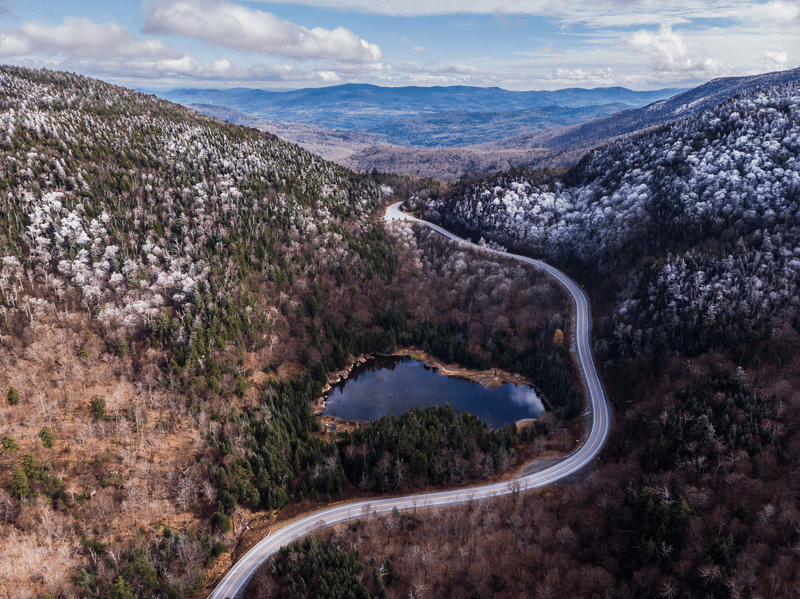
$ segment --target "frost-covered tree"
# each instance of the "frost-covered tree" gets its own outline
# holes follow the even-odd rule
[[[800,151],[800,83],[795,82],[748,91],[708,111],[645,134],[625,138],[591,152],[558,181],[536,173],[517,172],[501,174],[479,182],[462,185],[450,197],[428,202],[428,216],[449,221],[507,244],[525,248],[556,261],[574,261],[605,273],[621,263],[629,264],[647,252],[666,251],[712,236],[747,234],[759,228],[799,223],[800,175],[797,162]]]

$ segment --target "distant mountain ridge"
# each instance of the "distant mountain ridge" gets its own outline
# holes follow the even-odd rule
[[[255,115],[288,122],[301,122],[333,128],[355,127],[359,129],[402,115],[430,114],[455,110],[466,110],[470,112],[490,112],[550,107],[574,108],[619,103],[632,107],[643,106],[681,93],[685,89],[669,89],[639,92],[620,87],[587,89],[573,88],[554,91],[515,92],[494,87],[490,88],[460,86],[444,87],[384,87],[352,83],[330,87],[277,91],[243,88],[221,89],[176,89],[158,93],[160,97],[180,104],[197,103],[224,105]],[[357,121],[336,112],[344,113],[358,112],[363,117]]]
[[[235,124],[258,129],[275,135],[282,139],[299,145],[309,151],[331,161],[340,161],[356,151],[387,143],[386,137],[374,134],[331,129],[296,123],[288,123],[251,115],[229,107],[207,104],[188,104],[187,107],[198,112]]]
[[[343,164],[357,170],[376,168],[380,170],[436,177],[439,169],[449,178],[486,174],[496,169],[521,168],[564,168],[573,164],[589,151],[622,136],[629,135],[700,113],[744,92],[766,86],[800,80],[800,68],[751,76],[716,79],[670,98],[643,107],[626,110],[579,124],[536,131],[462,148],[445,148],[420,151],[407,148],[380,147],[360,150],[347,157]]]
[[[623,136],[656,127],[704,111],[740,93],[765,85],[800,80],[800,68],[751,76],[716,79],[690,90],[661,90],[654,92],[634,92],[625,88],[569,89],[552,92],[511,92],[497,88],[444,87],[436,88],[385,88],[355,84],[316,89],[284,91],[270,91],[239,88],[228,90],[173,90],[160,96],[235,123],[261,128],[356,170],[396,172],[451,180],[513,168],[565,168],[577,162],[588,151]],[[274,113],[258,115],[269,106]],[[195,106],[194,102],[217,106]]]
[[[644,130],[648,128],[700,113],[742,92],[763,86],[800,80],[800,68],[790,70],[768,73],[754,76],[721,78],[643,107],[626,110],[577,125],[558,132],[548,132],[542,135],[537,133],[507,139],[482,146],[484,150],[499,150],[541,148],[563,149],[575,145],[588,149],[617,136]]]
[[[156,94],[165,99],[188,106],[202,113],[235,123],[258,128],[295,143],[330,160],[345,161],[351,154],[379,147],[402,152],[405,147],[419,148],[456,147],[498,141],[516,133],[526,133],[577,124],[629,108],[642,106],[682,91],[675,89],[639,92],[620,87],[587,89],[574,88],[555,91],[514,92],[497,88],[484,88],[460,86],[423,88],[419,87],[385,88],[372,85],[348,84],[333,87],[297,90],[219,89],[178,89]],[[461,175],[465,168],[440,174],[445,178]]]
[[[177,89],[156,93],[160,97],[180,104],[201,103],[227,106],[254,115],[280,121],[310,124],[333,128],[362,130],[399,117],[455,111],[484,112],[514,111],[548,107],[575,108],[619,103],[631,107],[643,106],[672,96],[686,90],[682,89],[669,89],[639,92],[620,87],[587,89],[573,88],[555,91],[537,91],[519,92],[500,89],[461,86],[443,87],[407,87],[391,88],[362,84],[347,84],[338,86],[287,91],[276,91],[242,88],[222,89]]]

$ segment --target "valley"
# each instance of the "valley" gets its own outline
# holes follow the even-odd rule
[[[257,129],[270,124],[216,105],[217,116],[244,119],[256,129],[227,123],[161,99],[69,73],[0,67],[0,529],[0,592],[9,597],[206,597],[263,530],[272,550],[305,512],[332,507],[331,527],[302,529],[312,536],[274,554],[245,591],[246,596],[342,596],[342,585],[368,596],[575,597],[685,597],[792,596],[800,586],[800,352],[800,87],[797,70],[711,82],[665,100],[580,123],[490,142],[467,170],[465,148],[402,148],[431,163],[429,179],[368,165],[355,172]],[[408,351],[478,371],[496,367],[532,380],[553,408],[532,426],[487,430],[476,417],[446,408],[413,411],[343,431],[324,430],[311,407],[328,383],[357,358]],[[585,444],[560,465],[583,456],[595,466],[546,491],[530,491],[552,468],[513,479],[530,457],[569,455],[592,404],[592,429]],[[392,498],[445,490],[442,503],[464,502],[444,511],[412,500],[394,512]],[[295,124],[283,130],[339,152],[335,133]],[[397,202],[437,228],[381,219]],[[328,106],[340,109],[371,90],[344,89]],[[367,133],[339,138],[378,155]],[[504,150],[537,153],[542,162],[516,163]],[[337,502],[358,498],[369,503],[353,514]],[[479,501],[485,481],[505,497]],[[430,116],[402,120],[430,133]],[[482,241],[465,248],[446,229]],[[344,118],[376,113],[356,104]],[[442,126],[461,136],[452,111]],[[614,425],[599,394],[603,380]],[[534,263],[567,284],[569,295]],[[570,296],[580,305],[574,322]]]
[[[649,92],[637,92],[622,88],[570,89],[553,92],[511,92],[495,88],[452,87],[426,89],[346,85],[327,88],[277,92],[249,89],[219,90],[171,90],[159,93],[160,97],[184,104],[203,113],[234,123],[258,128],[353,169],[367,172],[376,170],[447,180],[516,167],[561,166],[571,163],[568,159],[555,162],[539,154],[553,154],[527,142],[520,147],[485,150],[481,144],[502,142],[514,132],[538,138],[538,133],[548,138],[553,132],[669,97],[683,90],[667,89]]]

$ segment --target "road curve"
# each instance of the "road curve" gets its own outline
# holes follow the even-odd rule
[[[541,261],[484,247],[465,240],[436,225],[416,218],[400,211],[400,202],[388,207],[384,220],[399,220],[420,223],[461,244],[485,252],[497,254],[529,264],[548,273],[567,290],[575,303],[574,328],[574,345],[583,379],[589,396],[592,424],[589,436],[577,450],[555,465],[535,473],[521,476],[513,480],[449,491],[356,502],[335,506],[304,516],[263,539],[246,553],[229,571],[210,595],[209,599],[233,598],[239,595],[262,563],[282,547],[320,528],[362,517],[369,513],[386,513],[394,509],[403,510],[419,508],[449,506],[546,486],[577,472],[596,458],[608,436],[610,428],[610,408],[596,370],[590,348],[590,309],[588,299],[578,284],[557,269]]]

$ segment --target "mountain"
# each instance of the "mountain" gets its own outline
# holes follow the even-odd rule
[[[351,155],[365,152],[368,156],[385,149],[393,153],[400,153],[406,150],[403,146],[411,146],[410,153],[415,153],[417,148],[452,147],[451,151],[441,153],[449,156],[458,155],[460,146],[490,139],[500,139],[511,130],[531,130],[578,122],[618,111],[625,106],[620,104],[574,108],[551,107],[510,112],[479,113],[455,111],[392,120],[361,132],[276,121],[256,116],[225,106],[202,104],[186,104],[189,108],[219,119],[265,131],[298,145],[326,159],[347,163]],[[464,171],[463,160],[456,160],[457,171],[441,170],[433,165],[442,161],[438,160],[428,165],[433,168],[424,175],[446,179],[459,177]],[[368,171],[377,168],[382,171],[405,172],[395,161],[392,165],[384,165],[377,159],[359,169]],[[473,164],[470,172],[478,172],[487,169]],[[390,143],[399,145],[385,146]]]
[[[388,121],[367,129],[370,133],[379,134],[395,145],[417,148],[443,148],[467,146],[507,137],[509,131],[533,131],[583,122],[618,112],[626,108],[626,104],[615,103],[580,107],[547,106],[540,108],[493,112],[473,112],[461,110],[407,117]]]
[[[0,593],[4,596],[182,596],[195,594],[221,554],[229,554],[228,531],[241,524],[239,504],[269,511],[285,507],[300,473],[292,473],[292,443],[303,446],[303,470],[317,460],[302,443],[319,424],[307,400],[318,397],[334,361],[316,365],[316,378],[293,376],[330,355],[333,327],[321,334],[321,323],[359,332],[359,317],[368,329],[393,270],[392,245],[371,215],[385,197],[377,183],[267,134],[218,121],[160,99],[71,74],[0,66],[0,366],[0,496],[3,555],[0,559]],[[271,425],[254,439],[250,419]],[[255,472],[246,459],[260,454]],[[338,343],[337,364],[346,356]]]
[[[409,202],[430,219],[565,265],[583,283],[591,297],[597,363],[615,407],[616,427],[596,473],[546,507],[536,498],[539,519],[552,533],[539,536],[542,523],[514,530],[532,560],[549,546],[559,553],[553,568],[536,568],[524,584],[542,594],[572,596],[716,596],[786,594],[798,581],[798,518],[800,439],[800,101],[800,85],[794,72],[744,80],[714,82],[670,107],[656,106],[652,112],[671,115],[694,112],[693,106],[709,103],[705,111],[619,138],[590,152],[561,178],[539,172],[506,172],[457,185],[451,194]],[[511,573],[494,586],[521,584]],[[565,582],[571,572],[586,573],[580,580]],[[737,94],[715,106],[712,102],[733,92]]]
[[[535,175],[506,175],[461,185],[447,198],[429,205],[430,217],[473,229],[562,262],[576,262],[605,273],[620,265],[629,263],[645,252],[671,251],[687,243],[699,243],[704,236],[732,228],[737,236],[779,222],[793,227],[796,216],[793,206],[800,193],[800,178],[797,172],[798,132],[797,92],[800,82],[794,82],[754,87],[711,109],[673,123],[664,124],[650,132],[622,138],[587,155],[569,170],[563,181],[539,184]]]
[[[530,382],[544,393],[552,410],[545,423],[581,414],[573,363],[553,340],[553,329],[566,327],[568,306],[552,283],[513,264],[445,244],[437,234],[380,222],[382,207],[398,193],[440,193],[437,182],[380,174],[358,174],[262,131],[221,121],[161,99],[72,74],[4,66],[0,68],[0,510],[0,595],[4,597],[204,597],[241,550],[301,513],[331,501],[405,491],[408,487],[461,484],[509,474],[518,455],[569,450],[559,429],[544,423],[526,432],[488,429],[476,416],[442,407],[357,425],[321,416],[323,391],[362,357],[410,348],[467,376]],[[470,292],[453,292],[457,282]]]
[[[422,153],[406,148],[382,146],[359,150],[342,159],[342,163],[357,170],[371,169],[414,174],[452,179],[462,176],[477,176],[503,168],[565,168],[577,162],[585,153],[622,135],[627,135],[698,113],[744,91],[766,85],[800,79],[800,69],[746,77],[717,79],[693,89],[643,107],[624,110],[579,124],[552,127],[459,148],[429,149]]]
[[[553,92],[543,91],[517,92],[494,88],[482,88],[461,86],[445,87],[400,87],[392,88],[361,84],[347,84],[338,86],[287,91],[275,91],[239,88],[227,89],[178,89],[157,93],[161,97],[182,104],[196,103],[228,106],[246,113],[273,120],[314,125],[327,128],[363,131],[400,118],[457,111],[480,112],[517,111],[551,107],[572,108],[618,104],[629,106],[642,106],[678,93],[683,90],[669,89],[641,92],[621,88],[567,89]]]
[[[310,152],[327,160],[336,161],[342,160],[353,152],[387,143],[386,137],[382,135],[330,129],[308,125],[276,121],[252,115],[224,106],[204,104],[188,104],[187,107],[198,112],[232,123],[261,130],[273,134],[286,141],[297,144]]]
[[[380,153],[404,152],[403,147],[423,148],[460,146],[499,140],[508,136],[509,131],[529,132],[556,126],[568,126],[673,95],[679,91],[670,89],[648,92],[636,92],[623,88],[567,89],[554,92],[513,92],[496,88],[454,87],[410,87],[388,88],[369,85],[350,84],[341,86],[285,91],[274,91],[238,88],[226,90],[206,89],[181,89],[158,93],[161,97],[193,107],[199,111],[241,124],[247,123],[296,143],[329,159],[336,160],[363,171],[377,169],[408,173],[403,168],[383,169],[381,160],[371,163],[360,152],[376,153],[369,148],[381,148]],[[441,164],[442,160],[426,163],[424,175],[451,178],[448,173],[436,170],[433,164]],[[456,177],[464,172],[465,168],[458,168]]]
[[[626,110],[558,131],[539,136],[535,134],[514,137],[482,146],[487,151],[532,148],[562,149],[572,147],[587,149],[601,144],[618,136],[640,131],[704,111],[742,92],[760,87],[799,80],[800,68],[790,70],[744,77],[734,77],[717,79],[664,100],[660,100],[643,107]]]

